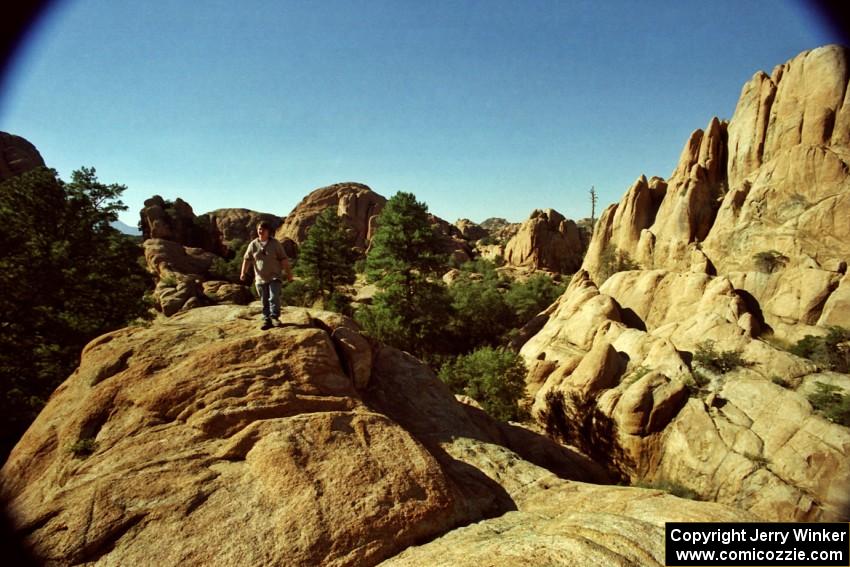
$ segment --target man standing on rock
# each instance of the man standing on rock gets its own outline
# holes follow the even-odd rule
[[[272,228],[268,221],[261,221],[257,226],[257,238],[250,243],[245,253],[241,269],[240,280],[245,281],[248,264],[253,264],[255,275],[256,287],[262,301],[264,322],[261,328],[265,330],[272,328],[274,320],[279,327],[281,283],[282,272],[286,273],[287,281],[292,281],[293,277],[287,256],[281,243],[271,236]]]

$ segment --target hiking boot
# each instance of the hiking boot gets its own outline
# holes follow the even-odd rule
[[[267,330],[272,328],[273,326],[272,321],[269,319],[265,319],[261,327],[261,330]]]

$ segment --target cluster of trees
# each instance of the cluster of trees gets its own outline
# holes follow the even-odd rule
[[[440,277],[450,266],[441,237],[432,225],[427,206],[410,193],[399,192],[389,200],[378,219],[378,226],[365,260],[364,269],[366,280],[379,288],[370,305],[360,307],[353,315],[368,335],[382,342],[409,352],[438,368],[440,377],[455,391],[474,397],[492,414],[502,419],[519,419],[523,414],[520,401],[524,388],[524,367],[519,355],[505,348],[514,332],[551,303],[563,292],[563,287],[544,274],[537,275],[524,282],[513,282],[499,275],[493,262],[481,260],[464,265],[456,282],[448,287]],[[352,241],[343,221],[331,210],[326,210],[310,230],[301,248],[295,271],[302,279],[289,287],[287,300],[298,305],[321,299],[327,308],[351,312],[349,301],[338,291],[340,286],[352,283],[356,277]]]
[[[145,297],[152,283],[143,265],[140,248],[135,241],[110,226],[125,207],[119,199],[125,186],[99,183],[94,168],[83,168],[73,173],[70,183],[62,181],[54,169],[39,168],[0,183],[0,310],[0,431],[0,448],[4,457],[42,408],[50,394],[78,366],[80,353],[85,344],[99,335],[123,326],[133,319],[147,317],[149,306]]]

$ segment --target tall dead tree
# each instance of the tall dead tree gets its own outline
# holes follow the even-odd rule
[[[597,196],[594,185],[590,188],[591,204],[592,208],[591,213],[591,233],[592,235],[594,230],[595,224],[595,209],[597,201]]]

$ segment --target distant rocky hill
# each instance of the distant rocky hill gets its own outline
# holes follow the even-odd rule
[[[111,226],[123,234],[131,236],[141,236],[141,231],[136,227],[134,227],[120,221],[115,221]]]
[[[556,426],[571,416],[593,416],[617,442],[611,463],[636,481],[678,483],[711,500],[733,504],[769,520],[833,520],[846,516],[850,491],[850,429],[825,417],[808,399],[821,388],[830,388],[837,400],[850,400],[850,378],[840,361],[850,361],[850,341],[828,325],[850,328],[850,283],[846,269],[850,246],[850,105],[845,98],[850,77],[850,51],[830,45],[801,54],[768,74],[758,73],[744,87],[733,118],[728,123],[714,118],[705,131],[697,130],[687,142],[675,170],[669,179],[639,177],[620,202],[607,208],[597,224],[582,267],[562,297],[545,312],[546,324],[521,349],[531,369],[528,382],[540,421]],[[838,362],[805,358],[805,348],[788,349],[806,334],[809,345],[825,344],[830,335],[838,342],[829,347]]]

